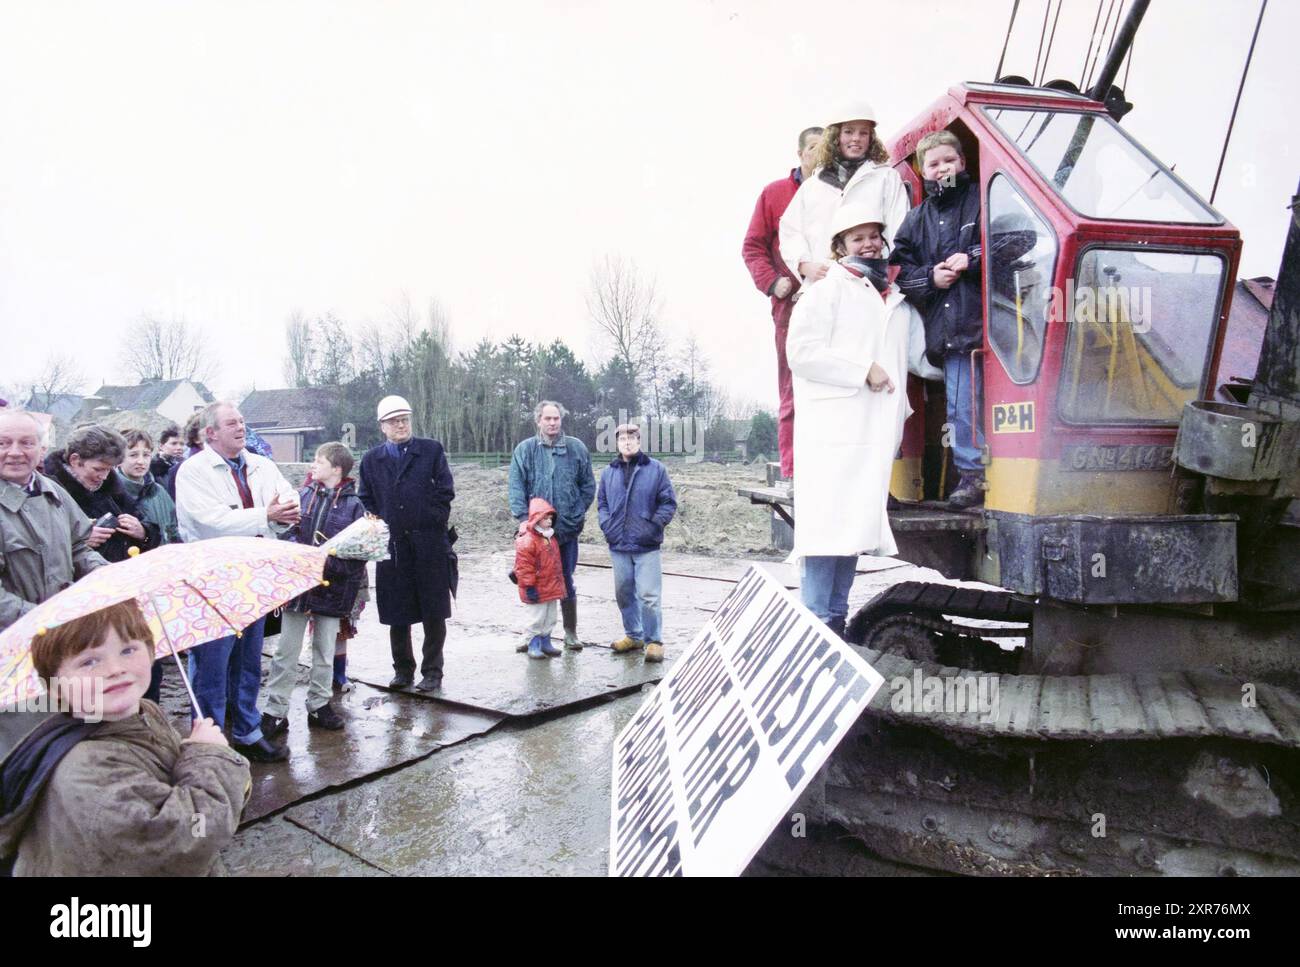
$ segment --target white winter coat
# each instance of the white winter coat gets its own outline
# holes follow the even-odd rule
[[[806,556],[891,555],[898,551],[889,526],[886,505],[893,460],[901,442],[904,422],[911,412],[906,393],[908,334],[912,310],[895,287],[884,299],[870,285],[834,263],[825,278],[811,285],[793,310],[786,346],[793,382],[795,409],[795,523],[792,562]],[[865,381],[873,361],[883,367],[895,386],[894,392],[869,390]]]
[[[279,495],[286,500],[297,501],[297,493],[283,476],[274,461],[244,450],[247,472],[247,482],[255,503],[252,508],[245,509],[229,465],[208,445],[204,450],[185,460],[176,473],[176,511],[182,539],[188,542],[216,537],[237,536],[272,536],[286,530],[287,526],[267,521],[266,507]]]
[[[830,263],[831,221],[835,211],[843,204],[863,203],[879,207],[885,218],[883,234],[892,248],[893,236],[911,207],[900,176],[892,167],[867,161],[856,170],[843,191],[821,179],[819,172],[804,180],[780,219],[778,237],[781,256],[796,278],[801,278],[798,267],[801,262]]]

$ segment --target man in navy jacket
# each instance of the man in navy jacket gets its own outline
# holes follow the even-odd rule
[[[664,530],[676,512],[676,497],[665,466],[641,451],[638,425],[626,423],[617,428],[618,454],[601,475],[597,498],[600,525],[609,545],[615,581],[616,600],[621,612],[625,635],[613,644],[613,650],[620,653],[644,648],[646,662],[663,661],[660,600],[662,580],[660,553]]]
[[[441,442],[412,436],[411,406],[400,396],[387,396],[378,405],[378,420],[388,442],[370,449],[362,458],[358,494],[366,511],[382,518],[390,529],[390,559],[376,564],[377,605],[380,622],[389,626],[394,673],[390,688],[407,688],[413,683],[415,667],[410,626],[419,621],[425,629],[419,691],[436,691],[442,687],[446,619],[451,615],[450,596],[451,580],[448,526],[455,486]]]

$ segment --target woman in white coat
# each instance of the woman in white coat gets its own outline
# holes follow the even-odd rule
[[[869,204],[882,212],[885,240],[892,246],[893,236],[911,206],[900,175],[889,164],[888,153],[877,134],[874,108],[862,101],[855,101],[841,107],[837,120],[827,125],[816,159],[816,174],[805,179],[780,220],[778,237],[781,256],[806,288],[826,274],[834,259],[828,258],[832,217],[842,205]]]
[[[838,634],[842,634],[858,554],[893,555],[897,550],[889,524],[886,506],[892,465],[910,409],[906,393],[908,338],[913,310],[888,282],[888,268],[883,258],[887,220],[878,203],[845,205],[833,216],[830,250],[840,261],[832,261],[824,278],[810,286],[793,311],[787,346],[798,419],[795,428],[795,462],[799,468],[795,499],[795,538],[791,561],[802,562],[801,594],[804,604]]]

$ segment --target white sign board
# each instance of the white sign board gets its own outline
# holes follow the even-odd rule
[[[759,568],[751,568],[617,738],[614,748],[610,842],[610,874],[620,876],[739,875],[884,682],[881,676],[810,613],[785,588]]]

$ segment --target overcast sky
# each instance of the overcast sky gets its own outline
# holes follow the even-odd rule
[[[621,253],[658,280],[668,325],[677,335],[693,330],[728,388],[769,406],[776,399],[770,317],[738,254],[758,191],[793,165],[795,135],[854,93],[875,103],[883,132],[890,135],[958,81],[991,79],[1006,29],[1011,0],[838,5],[777,2],[319,2],[4,2],[0,2],[0,329],[5,335],[0,387],[29,381],[52,348],[74,354],[91,384],[119,380],[118,340],[142,311],[203,325],[221,348],[220,393],[280,386],[284,320],[291,311],[332,312],[352,323],[383,318],[404,293],[418,306],[435,297],[446,307],[460,349],[482,337],[563,338],[591,361],[597,354],[582,299],[592,263],[606,253]],[[1259,4],[1154,0],[1137,38],[1127,93],[1136,106],[1124,125],[1207,198]],[[1300,4],[1275,2],[1268,9],[1215,205],[1244,233],[1243,276],[1276,274],[1298,172],[1293,39],[1300,30]],[[1091,0],[1065,0],[1046,76],[1078,79],[1097,5]],[[1023,0],[1003,72],[1032,74],[1046,0]]]

